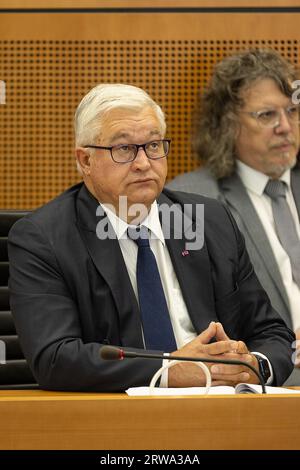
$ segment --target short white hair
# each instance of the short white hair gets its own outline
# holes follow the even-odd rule
[[[108,112],[114,109],[121,108],[128,110],[138,111],[148,107],[152,108],[156,114],[161,128],[162,136],[164,136],[166,131],[166,123],[164,113],[158,104],[142,89],[131,85],[121,84],[99,84],[89,91],[82,99],[77,108],[75,115],[75,137],[76,147],[94,144],[101,131],[102,119]]]

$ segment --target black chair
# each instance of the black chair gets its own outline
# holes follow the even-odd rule
[[[9,266],[7,247],[7,242],[8,232],[14,223],[29,212],[14,210],[0,210],[0,390],[7,389],[30,389],[39,388],[33,376],[25,359],[19,342],[9,304],[9,292],[8,288]],[[5,362],[2,360],[5,352]]]

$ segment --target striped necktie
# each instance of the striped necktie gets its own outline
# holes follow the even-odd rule
[[[277,180],[269,180],[265,188],[264,192],[271,198],[272,208],[275,226],[278,237],[281,244],[284,249],[289,256],[292,269],[293,279],[300,288],[300,240],[297,233],[295,224],[288,204],[286,198],[286,185],[283,181]]]

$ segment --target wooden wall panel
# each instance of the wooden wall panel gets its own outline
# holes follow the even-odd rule
[[[172,140],[172,149],[169,161],[169,178],[196,167],[197,163],[193,157],[190,147],[190,132],[191,116],[197,93],[202,92],[211,74],[214,64],[231,51],[250,47],[274,47],[293,62],[298,62],[300,41],[299,22],[300,14],[256,13],[220,13],[216,14],[200,13],[94,13],[26,13],[1,13],[0,18],[0,79],[6,82],[6,103],[0,107],[0,208],[34,208],[44,203],[69,186],[79,180],[73,157],[73,114],[80,99],[91,87],[101,82],[124,82],[143,87],[161,104],[167,115],[168,135]]]
[[[146,8],[169,8],[173,7],[182,8],[217,8],[215,7],[223,8],[240,7],[238,8],[252,7],[258,7],[262,8],[271,7],[299,7],[299,0],[270,0],[0,0],[0,8],[15,9],[28,9],[37,8],[41,9],[52,8],[84,8]]]

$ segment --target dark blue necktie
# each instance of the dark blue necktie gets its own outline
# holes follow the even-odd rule
[[[166,301],[158,269],[155,257],[150,247],[148,229],[142,226],[137,229],[128,228],[128,236],[137,243],[138,247],[137,266],[137,282],[139,302],[142,321],[145,345],[147,349],[161,350],[167,352],[175,351],[177,347],[172,326]]]

